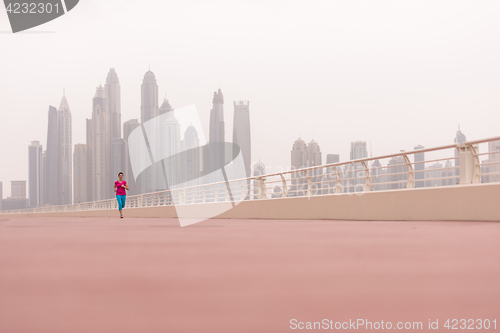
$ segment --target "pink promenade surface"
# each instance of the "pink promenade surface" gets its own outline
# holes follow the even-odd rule
[[[0,332],[74,333],[79,332],[292,332],[290,321],[311,322],[327,319],[336,322],[363,319],[373,322],[423,322],[422,332],[427,332],[428,321],[439,319],[440,331],[450,331],[442,327],[447,319],[497,319],[497,331],[500,323],[500,223],[474,222],[387,222],[240,220],[211,220],[180,229],[176,219],[60,218],[0,218]]]

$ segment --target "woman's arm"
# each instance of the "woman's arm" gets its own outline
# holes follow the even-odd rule
[[[114,184],[114,189],[115,193],[117,191],[117,187],[115,182]]]
[[[126,190],[129,190],[128,183],[125,183],[125,186],[124,186]]]

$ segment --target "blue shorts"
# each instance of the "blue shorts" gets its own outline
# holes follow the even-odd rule
[[[120,210],[122,210],[124,208],[126,199],[126,195],[116,195],[117,201],[118,201],[119,209]]]

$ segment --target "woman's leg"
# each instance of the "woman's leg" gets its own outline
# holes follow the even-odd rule
[[[123,206],[122,201],[122,196],[118,195],[116,195],[117,203],[118,201],[118,206],[120,214],[121,216],[122,214],[122,210]]]

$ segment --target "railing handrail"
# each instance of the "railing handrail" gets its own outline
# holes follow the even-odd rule
[[[462,144],[458,143],[429,148],[418,149],[411,151],[403,151],[396,153],[373,157],[369,157],[353,160],[322,165],[306,167],[298,169],[292,169],[285,171],[237,179],[228,180],[228,183],[236,183],[247,184],[249,196],[253,196],[249,187],[256,187],[252,190],[265,190],[269,187],[258,185],[267,178],[275,177],[279,176],[282,180],[272,181],[268,183],[276,183],[283,182],[283,186],[287,185],[285,175],[291,175],[292,186],[297,186],[292,183],[295,182],[307,180],[308,187],[314,184],[322,183],[317,181],[310,181],[315,177],[321,177],[326,173],[318,174],[309,171],[321,169],[326,170],[332,167],[337,178],[336,180],[328,180],[328,182],[335,182],[342,187],[352,187],[358,185],[342,185],[342,182],[353,180],[363,180],[367,181],[367,185],[370,189],[370,180],[376,178],[387,176],[397,176],[408,175],[407,179],[401,179],[395,183],[402,183],[406,182],[409,188],[413,187],[415,182],[424,182],[433,179],[437,180],[446,178],[437,178],[414,179],[414,174],[422,172],[427,172],[460,168],[456,166],[430,170],[413,170],[412,166],[417,164],[443,160],[457,159],[457,156],[449,158],[437,159],[426,161],[410,162],[407,156],[416,154],[436,151],[454,148],[458,150],[462,147],[470,147],[474,158],[478,161],[478,155],[473,146],[482,143],[496,141],[500,141],[500,136],[485,139],[469,141]],[[170,189],[133,195],[129,195],[129,200],[135,200],[140,201],[147,196],[152,197],[162,195],[165,200],[165,195],[170,195],[173,201],[175,196],[184,196],[189,189],[194,198],[194,189],[197,189],[203,193],[203,198],[205,198],[205,187],[212,187],[216,190],[219,185],[227,186],[225,181],[211,183],[194,185],[186,187]],[[37,210],[50,211],[57,211],[60,209],[84,209],[88,207],[96,207],[100,208],[104,205],[116,205],[114,197],[97,201],[93,201],[80,203],[75,203],[68,205],[46,206],[18,210],[0,211],[4,214],[21,211],[28,212],[32,212]],[[379,167],[368,167],[367,162],[384,159],[392,158],[394,157],[402,157],[405,162],[395,165],[390,165]],[[370,170],[406,167],[406,172],[402,172],[379,175],[370,174]],[[366,175],[352,178],[339,178],[341,173],[343,174],[364,171]],[[359,163],[360,167],[349,171],[341,171],[338,167]],[[219,197],[218,189],[214,193],[208,195]],[[294,175],[300,173],[302,177],[292,177]],[[380,185],[385,183],[373,183],[372,186]],[[486,165],[497,164],[493,162],[484,164]],[[447,178],[458,178],[458,176],[452,176]],[[295,190],[290,190],[291,193],[298,192]],[[253,181],[258,182],[255,186]]]

